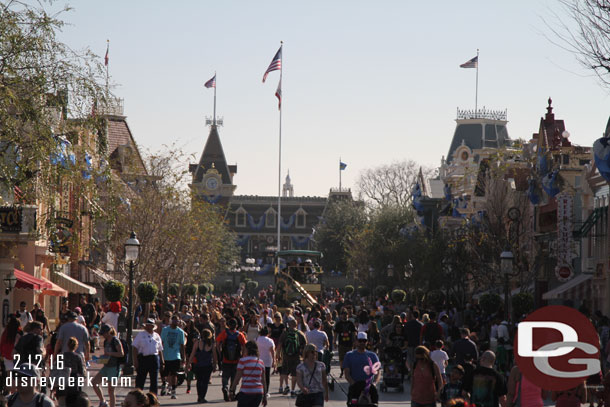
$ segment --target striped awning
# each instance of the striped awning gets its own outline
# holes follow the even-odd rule
[[[69,292],[58,285],[44,278],[43,279],[43,280],[51,284],[51,288],[47,288],[42,290],[42,295],[56,296],[67,297]]]
[[[590,293],[591,288],[590,283],[593,276],[592,274],[583,274],[581,273],[570,280],[547,292],[542,295],[542,299],[546,300],[557,299],[562,299],[581,300],[587,298],[591,298]]]
[[[89,294],[91,295],[96,294],[97,290],[95,288],[85,284],[63,273],[56,272],[55,274],[58,278],[58,284],[70,293],[83,294]]]
[[[15,288],[27,289],[38,290],[47,289],[51,289],[52,287],[51,283],[46,280],[40,279],[32,275],[18,269],[14,269],[14,274],[17,280]]]

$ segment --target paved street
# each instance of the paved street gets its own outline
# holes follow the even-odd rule
[[[196,382],[193,381],[191,394],[186,394],[186,384],[184,384],[177,389],[177,399],[173,400],[168,396],[160,396],[159,399],[162,406],[172,406],[197,405]],[[221,406],[235,406],[237,402],[224,402],[221,390],[221,379],[219,373],[215,372],[212,378],[212,383],[209,387],[208,394],[206,398],[210,404],[215,404]],[[271,378],[271,395],[268,405],[274,407],[281,407],[294,406],[295,402],[295,398],[278,394],[279,382],[279,375],[273,375]],[[379,406],[410,406],[410,402],[404,402],[408,397],[408,385],[405,393],[380,393],[381,401]],[[342,379],[336,384],[334,392],[330,392],[330,401],[325,406],[333,407],[346,406],[346,397],[340,388],[342,387],[347,391],[347,383]],[[127,388],[121,388],[117,390],[117,406],[119,406],[124,397],[131,389]],[[92,406],[98,406],[97,398],[92,389],[86,389],[92,401]],[[331,373],[337,378],[339,374],[338,366],[333,366]],[[92,365],[91,374],[97,373],[98,365]],[[135,377],[132,382],[135,384]]]

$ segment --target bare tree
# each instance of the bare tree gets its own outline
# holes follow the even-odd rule
[[[572,21],[568,23],[555,15],[556,25],[545,19],[546,24],[555,36],[550,41],[575,54],[579,62],[585,67],[595,72],[605,86],[610,85],[610,2],[606,0],[559,0]]]
[[[368,169],[362,171],[357,182],[357,188],[360,194],[369,206],[378,208],[388,206],[397,206],[403,208],[408,206],[411,201],[411,196],[413,188],[417,182],[420,168],[419,164],[412,160],[405,160]],[[425,178],[430,177],[435,171],[425,167],[421,169]]]

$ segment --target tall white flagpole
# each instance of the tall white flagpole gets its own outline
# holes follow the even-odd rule
[[[216,96],[217,80],[216,73],[215,71],[214,80],[214,104],[213,121],[213,125],[216,126]]]
[[[479,59],[478,61],[479,53],[479,49],[477,49],[477,57],[476,74],[476,78],[475,97],[475,117],[478,117],[478,112],[477,108],[478,104],[478,83],[479,63]]]
[[[282,130],[282,107],[283,103],[280,103],[279,114],[279,144],[278,167],[278,200],[277,223],[277,249],[278,253],[281,249],[281,182],[281,172]],[[280,78],[280,83],[282,83],[282,76],[284,63],[283,48],[283,41],[281,41],[281,46],[282,50],[281,55]],[[280,269],[280,260],[279,255],[277,257],[278,265],[278,272]],[[283,98],[283,89],[282,91],[282,100]]]

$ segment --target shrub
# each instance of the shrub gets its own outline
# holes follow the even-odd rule
[[[383,285],[380,285],[376,287],[375,292],[376,297],[383,297],[388,294],[388,289],[387,287]]]
[[[359,286],[358,289],[358,294],[362,297],[366,297],[370,295],[371,291],[369,287],[365,286]]]
[[[179,288],[180,288],[179,284],[175,283],[172,283],[169,285],[168,292],[171,295],[177,296],[179,293]]]
[[[246,282],[246,289],[251,292],[257,289],[258,285],[258,281],[250,280]]]
[[[104,288],[104,293],[108,301],[113,302],[122,300],[125,292],[125,288],[124,284],[116,280],[112,280],[105,283]]]
[[[139,298],[143,303],[150,303],[154,301],[158,292],[158,287],[152,282],[146,281],[140,283],[137,287],[136,291]]]
[[[354,286],[350,285],[346,285],[344,290],[345,296],[351,296],[354,292],[355,291]]]
[[[523,292],[517,294],[512,297],[512,308],[515,319],[519,319],[522,315],[530,313],[534,307],[534,299],[531,293]]]
[[[407,295],[405,291],[400,289],[394,289],[391,293],[391,297],[394,302],[398,304],[403,302],[405,300],[406,296]]]
[[[189,296],[193,296],[196,295],[197,291],[197,286],[194,284],[188,284],[183,287],[183,295]]]
[[[484,313],[488,315],[492,315],[498,311],[502,304],[502,298],[498,294],[490,293],[486,293],[481,296],[479,300],[480,305]]]

